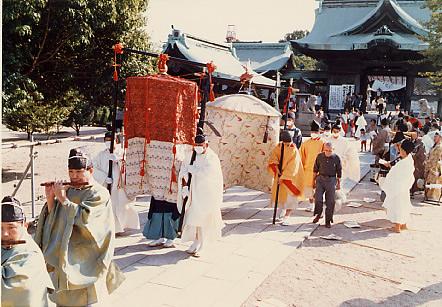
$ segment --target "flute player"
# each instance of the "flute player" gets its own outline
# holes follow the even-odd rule
[[[48,300],[47,295],[48,289],[53,288],[52,283],[46,270],[45,262],[41,251],[30,235],[27,233],[24,213],[19,201],[11,196],[7,196],[2,199],[1,234],[2,243],[1,254],[2,273],[1,294],[1,306],[30,306],[41,307],[48,306]]]
[[[54,284],[55,292],[48,297],[59,306],[108,306],[107,298],[109,294],[120,285],[124,278],[121,272],[113,261],[115,231],[113,214],[109,192],[105,188],[94,181],[92,177],[93,166],[89,157],[81,149],[71,149],[68,160],[68,168],[71,186],[64,185],[59,181],[45,187],[47,202],[41,212],[35,237],[36,242],[42,249],[49,273]],[[88,183],[82,185],[78,183]]]

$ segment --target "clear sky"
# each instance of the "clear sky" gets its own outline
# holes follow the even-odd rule
[[[229,23],[235,25],[237,38],[244,41],[261,40],[267,42],[275,42],[283,38],[285,34],[294,30],[311,30],[314,22],[314,11],[318,4],[316,0],[150,0],[148,12],[148,30],[152,41],[157,47],[167,40],[167,36],[171,31],[171,25],[187,33],[216,42],[224,42]]]

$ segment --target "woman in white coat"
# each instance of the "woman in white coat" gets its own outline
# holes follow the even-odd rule
[[[399,233],[402,230],[407,229],[406,225],[410,217],[412,206],[410,198],[410,190],[415,180],[414,175],[414,162],[411,153],[414,148],[414,144],[409,140],[405,139],[401,144],[400,149],[400,154],[401,160],[393,166],[380,186],[386,195],[383,206],[387,211],[387,218],[394,224],[392,231]],[[390,163],[386,163],[387,167]]]

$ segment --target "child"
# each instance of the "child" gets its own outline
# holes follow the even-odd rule
[[[367,141],[369,137],[366,133],[365,130],[366,129],[361,129],[360,132],[361,149],[361,152],[366,151],[366,147]]]
[[[376,119],[371,119],[368,127],[366,133],[368,133],[368,138],[370,141],[369,147],[369,151],[372,151],[372,144],[373,140],[377,133]]]

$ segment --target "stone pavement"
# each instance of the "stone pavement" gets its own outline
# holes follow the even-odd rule
[[[199,259],[191,257],[185,251],[189,245],[176,240],[176,248],[155,248],[146,246],[148,242],[139,231],[128,236],[118,238],[115,256],[116,261],[125,274],[127,280],[111,296],[112,306],[240,306],[278,265],[294,251],[319,225],[311,223],[311,214],[301,210],[297,210],[290,226],[271,225],[273,211],[269,206],[269,195],[240,187],[233,187],[225,192],[222,214],[225,225],[222,239],[207,248]],[[146,223],[149,202],[137,202],[135,206],[139,212],[142,224]],[[361,177],[365,176],[369,170],[369,164],[372,159],[371,154],[361,154]],[[345,181],[342,188],[348,193],[355,185]]]

